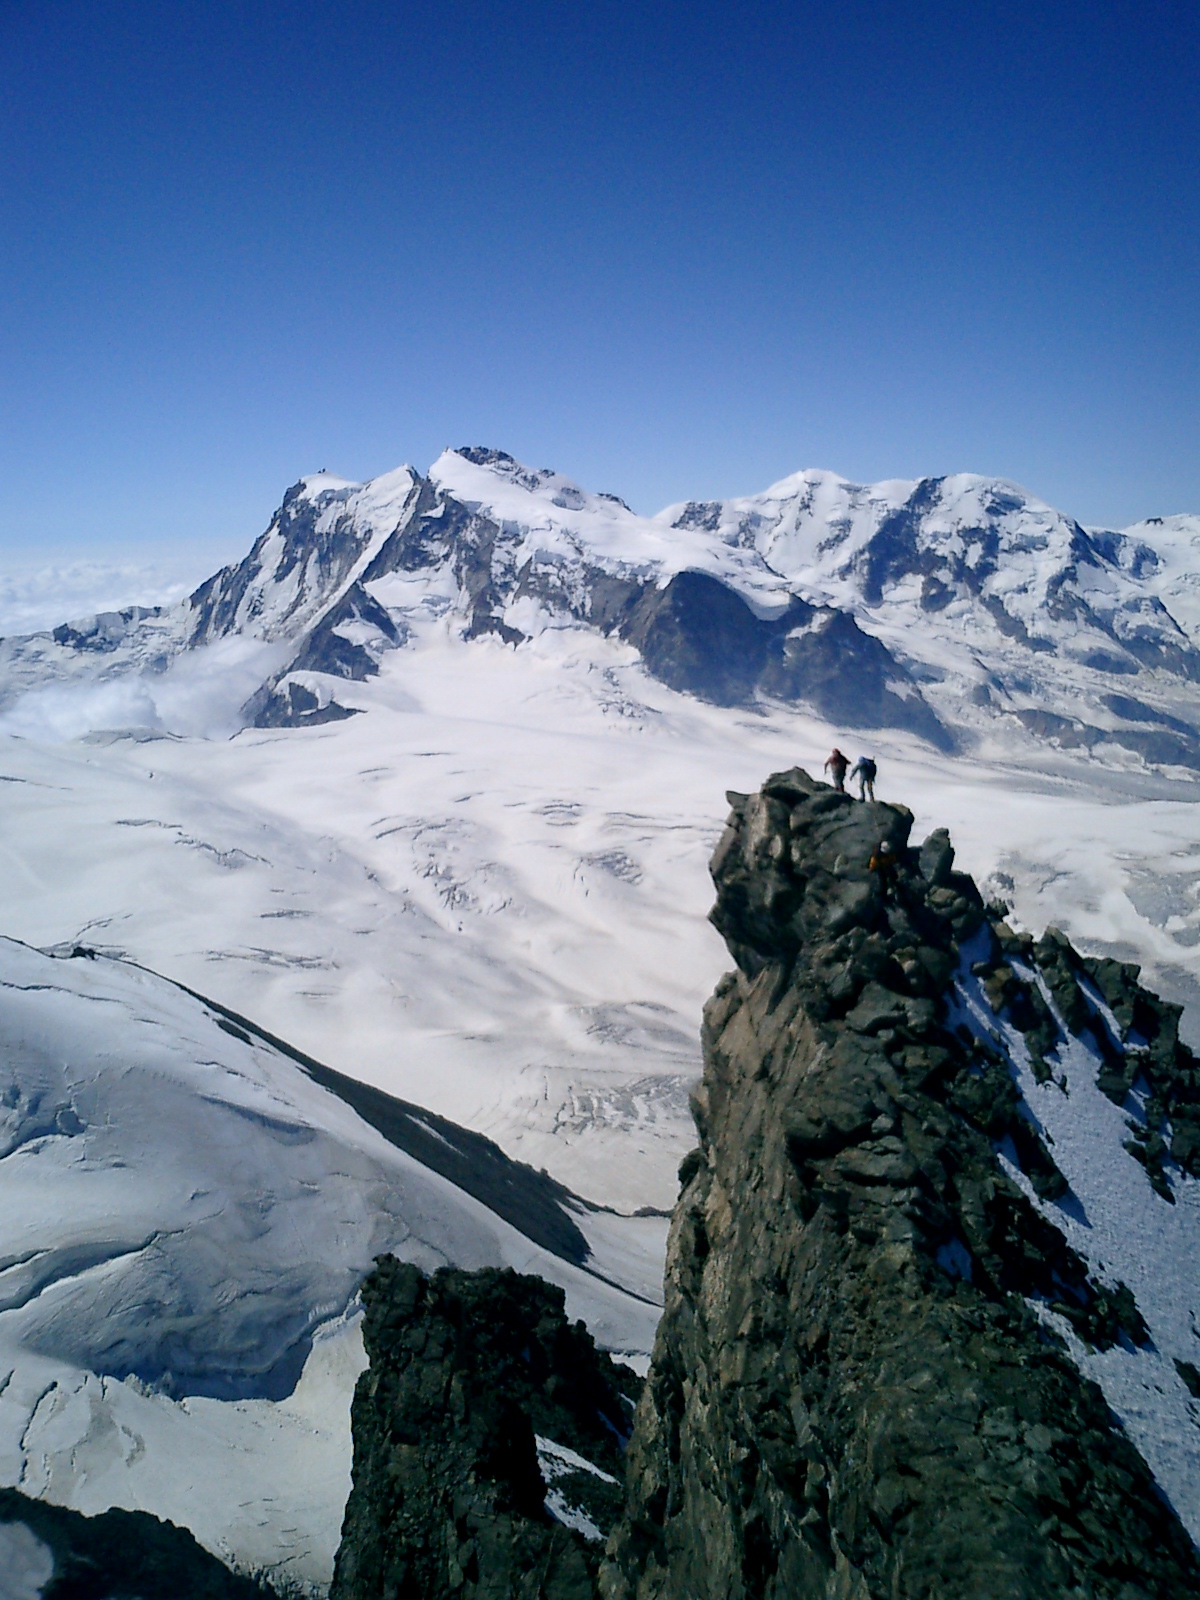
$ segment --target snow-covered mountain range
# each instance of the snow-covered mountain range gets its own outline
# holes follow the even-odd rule
[[[670,1155],[687,1138],[686,1083],[696,1064],[695,1020],[722,958],[704,923],[707,851],[719,825],[722,791],[799,755],[816,770],[833,739],[869,738],[890,787],[946,823],[1034,927],[1056,919],[1082,943],[1140,959],[1177,999],[1200,994],[1200,876],[1192,862],[1200,616],[1200,518],[1181,517],[1120,532],[1088,530],[1009,484],[971,476],[858,486],[827,473],[801,472],[753,498],[669,507],[653,519],[489,448],[447,451],[424,476],[407,467],[360,485],[322,473],[296,483],[251,551],[171,607],[128,607],[0,642],[0,733],[8,733],[8,782],[0,785],[14,868],[0,901],[9,931],[38,945],[89,942],[132,956],[243,1010],[316,1055],[494,1136],[512,1153],[569,1177],[584,1194],[627,1207],[670,1202]]]
[[[321,474],[297,483],[251,552],[174,605],[108,612],[0,643],[0,934],[0,1024],[14,1042],[20,1138],[0,1161],[0,1207],[23,1218],[31,1181],[61,1197],[3,1271],[25,1287],[0,1318],[0,1342],[14,1374],[0,1399],[0,1441],[10,1481],[90,1511],[117,1502],[185,1520],[210,1547],[320,1585],[331,1557],[349,1457],[345,1403],[361,1358],[348,1301],[373,1250],[408,1239],[460,1264],[521,1259],[565,1285],[608,1347],[644,1351],[661,1260],[665,1208],[693,1133],[686,1099],[697,1074],[700,1007],[728,961],[710,926],[707,862],[726,813],[724,794],[798,762],[816,773],[833,740],[880,759],[880,794],[913,807],[918,831],[949,824],[965,866],[1033,930],[1059,922],[1082,950],[1142,961],[1152,985],[1180,1000],[1200,999],[1200,859],[1195,822],[1200,742],[1200,517],[1111,532],[1087,530],[1009,485],[967,477],[862,487],[809,471],[748,500],[674,506],[653,519],[491,450],[466,450],[359,485]],[[127,1294],[153,1264],[158,1303],[199,1340],[240,1301],[271,1363],[198,1375],[175,1357],[97,1341],[70,1311],[109,1284]],[[567,1261],[428,1158],[440,1135],[463,1153],[466,1129],[606,1211],[567,1210],[591,1254]],[[432,1130],[414,1157],[270,1038],[398,1101]],[[137,1100],[160,1128],[189,1131],[153,1150]],[[100,1250],[93,1224],[103,1191],[114,1218]],[[216,1460],[238,1463],[208,1510]],[[46,1126],[19,1096],[41,1080]],[[340,1174],[324,1200],[315,1195],[317,1167]]]
[[[190,732],[198,712],[184,658],[199,647],[222,647],[225,693],[207,716],[264,727],[331,720],[347,713],[335,694],[337,680],[364,681],[430,617],[454,615],[466,640],[488,633],[516,646],[555,628],[589,628],[627,640],[661,681],[722,705],[766,700],[805,705],[845,727],[907,729],[948,751],[1006,735],[1168,768],[1200,765],[1193,687],[1200,678],[1200,582],[1194,574],[1200,518],[1176,517],[1122,531],[1087,529],[1009,483],[969,475],[861,486],[824,472],[800,472],[754,497],[671,506],[651,519],[637,516],[613,495],[588,493],[553,471],[531,471],[495,449],[447,450],[424,478],[407,466],[362,485],[320,474],[300,480],[242,563],[221,570],[176,607],[108,612],[0,647],[0,701],[8,726],[18,731],[46,707],[46,691],[82,680],[110,689],[98,704],[118,719]]]

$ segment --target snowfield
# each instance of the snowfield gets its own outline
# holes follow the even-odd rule
[[[1081,951],[1141,961],[1146,984],[1195,1007],[1200,995],[1200,748],[1198,518],[1087,533],[1023,492],[977,477],[856,487],[830,474],[800,473],[756,497],[638,517],[619,502],[483,451],[447,453],[424,479],[406,468],[364,486],[326,476],[302,480],[249,556],[173,607],[109,613],[0,646],[0,996],[11,1143],[1,1157],[0,1472],[29,1491],[85,1510],[138,1505],[187,1524],[213,1550],[318,1590],[327,1582],[349,1476],[348,1396],[361,1362],[352,1295],[375,1253],[391,1247],[426,1265],[511,1263],[558,1281],[605,1346],[645,1357],[657,1312],[665,1222],[677,1166],[695,1140],[686,1098],[699,1070],[699,1013],[730,958],[710,925],[707,862],[735,791],[797,763],[818,775],[832,745],[879,760],[878,795],[915,811],[914,840],[948,826],[962,866],[1032,931],[1059,924]],[[1055,1216],[1077,1250],[1132,1286],[1162,1353],[1080,1353],[1193,1533],[1200,1533],[1199,1410],[1174,1373],[1200,1316],[1195,1196],[1177,1174],[1178,1207],[1159,1201],[1122,1147],[1124,1119],[1090,1084],[1088,1061],[1065,1062],[1072,1094],[1035,1086],[1014,1040],[1012,1059],[1091,1227]],[[856,730],[773,696],[722,706],[669,687],[622,634],[589,621],[611,582],[663,587],[688,571],[712,576],[768,623],[796,598],[844,612],[895,656],[898,698],[921,692],[958,744],[951,756],[899,725]],[[243,1041],[177,983],[210,997],[324,1064],[482,1134],[604,1210],[578,1213],[592,1255],[582,1267],[550,1253],[394,1145],[257,1035]],[[1182,1028],[1200,1046],[1200,1006]]]
[[[580,1266],[535,1244],[470,1195],[398,1148],[289,1058],[158,976],[104,957],[53,957],[5,939],[0,947],[0,1196],[5,1245],[0,1261],[0,1468],[7,1482],[89,1513],[120,1504],[186,1524],[214,1551],[248,1568],[317,1588],[329,1581],[349,1479],[348,1401],[363,1358],[355,1308],[357,1287],[376,1255],[388,1250],[424,1268],[510,1266],[562,1284],[570,1314],[583,1317],[608,1348],[646,1359],[659,1308],[599,1276],[596,1265],[638,1279],[647,1250],[645,1222],[624,1243],[614,1219],[599,1219],[596,1260]]]
[[[227,1004],[331,1065],[495,1137],[510,1154],[551,1171],[589,1199],[626,1210],[673,1203],[675,1166],[692,1141],[686,1088],[699,1069],[699,1011],[729,958],[705,919],[711,898],[706,862],[725,819],[724,788],[755,789],[767,773],[798,762],[817,772],[839,731],[797,712],[709,707],[650,680],[629,648],[582,631],[552,630],[515,650],[490,637],[463,643],[437,618],[369,682],[338,689],[363,715],[311,729],[245,730],[230,740],[117,737],[55,745],[8,740],[0,773],[0,816],[9,869],[0,885],[0,926],[37,947],[85,943],[128,956]],[[995,756],[948,759],[897,733],[869,741],[882,766],[879,793],[916,811],[916,834],[947,824],[968,870],[1006,895],[1027,927],[1058,923],[1084,948],[1140,959],[1165,994],[1191,1000],[1200,981],[1200,867],[1193,784],[1062,757],[1041,771]]]

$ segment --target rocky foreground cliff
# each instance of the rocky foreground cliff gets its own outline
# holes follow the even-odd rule
[[[1092,974],[1152,1035],[1131,1064],[1088,1004],[1066,941],[1018,939],[954,867],[945,833],[910,849],[911,815],[901,807],[856,803],[795,771],[773,777],[755,797],[739,796],[712,865],[719,898],[713,916],[739,967],[720,984],[705,1013],[705,1076],[694,1100],[701,1145],[685,1162],[669,1248],[666,1309],[628,1460],[629,1506],[601,1582],[604,1600],[930,1597],[1177,1596],[1200,1593],[1196,1550],[1098,1392],[1068,1356],[1054,1312],[1092,1348],[1147,1340],[1138,1306],[1124,1285],[1099,1283],[997,1155],[1002,1144],[1038,1195],[1064,1197],[1067,1186],[992,1041],[952,1017],[965,950],[997,1011],[1015,1018],[1044,1068],[1060,1034],[1053,1010],[1105,1037],[1121,1098],[1138,1070],[1160,1078],[1159,1123],[1172,1100],[1179,1157],[1194,1163],[1188,1111],[1196,1065],[1176,1040],[1175,1015],[1138,989],[1132,969],[1094,963]],[[1143,1139],[1150,1167],[1165,1149],[1157,1125]],[[883,840],[893,847],[895,869],[869,870]]]
[[[263,1580],[236,1573],[199,1544],[188,1530],[148,1514],[115,1507],[93,1517],[31,1497],[14,1488],[0,1488],[0,1595],[5,1600],[280,1600],[275,1590]]]
[[[591,1600],[605,1535],[622,1508],[622,1455],[639,1384],[635,1374],[597,1350],[583,1323],[566,1319],[562,1289],[513,1270],[440,1271],[427,1281],[415,1267],[387,1256],[364,1286],[364,1336],[371,1367],[360,1379],[353,1406],[354,1474],[330,1600],[492,1600],[520,1596],[524,1600]]]
[[[1136,967],[1080,957],[1054,929],[1037,942],[1013,930],[955,866],[944,831],[914,849],[904,807],[859,803],[795,770],[771,777],[757,796],[730,795],[733,813],[712,865],[718,896],[713,916],[737,964],[705,1011],[705,1073],[693,1101],[701,1144],[684,1161],[668,1251],[665,1312],[623,1463],[616,1389],[577,1360],[573,1382],[545,1355],[563,1319],[530,1290],[385,1265],[367,1298],[371,1361],[355,1406],[355,1483],[339,1565],[338,1600],[409,1594],[615,1600],[1137,1600],[1200,1595],[1200,1562],[1175,1506],[1082,1367],[1105,1352],[1168,1374],[1183,1396],[1200,1395],[1200,1372],[1185,1358],[1166,1362],[1134,1292],[1074,1248],[1067,1233],[1091,1222],[1021,1084],[1094,1097],[1129,1125],[1116,1154],[1164,1217],[1200,1172],[1200,1070],[1178,1035],[1178,1011],[1139,987]],[[534,1436],[570,1427],[577,1458],[626,1481],[599,1571],[578,1523],[535,1476]],[[1067,1083],[1067,1059],[1089,1065],[1095,1082]],[[549,1395],[574,1407],[539,1426]]]

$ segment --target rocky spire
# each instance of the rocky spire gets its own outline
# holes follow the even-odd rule
[[[566,1320],[562,1289],[510,1270],[441,1270],[428,1280],[415,1267],[384,1256],[364,1285],[364,1336],[371,1367],[359,1381],[353,1406],[354,1470],[330,1600],[375,1600],[409,1596],[423,1600],[592,1600],[603,1539],[621,1506],[621,1448],[626,1439],[636,1375],[596,1350],[583,1324]]]
[[[1060,1026],[1022,955],[1041,966],[1056,1007],[1079,1003],[1071,1028],[1099,1027],[1074,974],[1081,961],[1064,941],[1022,942],[958,872],[944,832],[910,849],[911,815],[903,807],[857,803],[795,770],[772,777],[755,796],[730,795],[733,812],[712,864],[718,897],[713,916],[737,964],[706,1007],[705,1071],[693,1103],[701,1144],[685,1159],[669,1245],[665,1311],[627,1460],[627,1514],[610,1539],[599,1588],[605,1600],[909,1600],[1200,1595],[1196,1549],[1096,1389],[1070,1358],[1055,1313],[1090,1347],[1136,1346],[1148,1332],[1125,1286],[1100,1283],[1030,1196],[1063,1197],[1067,1185],[1035,1123],[1022,1115],[1012,1072],[991,1038],[961,1022],[952,982],[972,973],[1044,1066]],[[1173,1026],[1166,1027],[1159,1097],[1191,1095]],[[1093,975],[1133,1015],[1137,972],[1096,963]],[[998,1159],[1001,1142],[1028,1179],[1028,1191]],[[1107,1092],[1124,1095],[1129,1081],[1111,1061]],[[1140,1157],[1154,1179],[1163,1139]],[[1154,1073],[1153,1049],[1138,1052],[1138,1069]]]

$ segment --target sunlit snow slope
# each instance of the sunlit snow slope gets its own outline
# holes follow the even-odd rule
[[[0,1196],[5,1245],[0,1262],[0,1469],[6,1481],[89,1513],[116,1503],[186,1523],[216,1553],[308,1583],[328,1581],[348,1479],[350,1390],[362,1359],[353,1310],[358,1285],[377,1254],[389,1250],[424,1267],[509,1265],[563,1285],[569,1306],[612,1349],[648,1354],[656,1316],[653,1264],[662,1238],[615,1237],[598,1217],[595,1253],[586,1248],[590,1214],[538,1200],[537,1176],[510,1170],[503,1186],[531,1189],[531,1229],[551,1246],[540,1246],[477,1198],[410,1155],[280,1050],[169,982],[106,957],[52,957],[5,939],[0,950]],[[647,1282],[643,1299],[612,1287],[613,1272]],[[428,1129],[435,1155],[448,1137]]]

